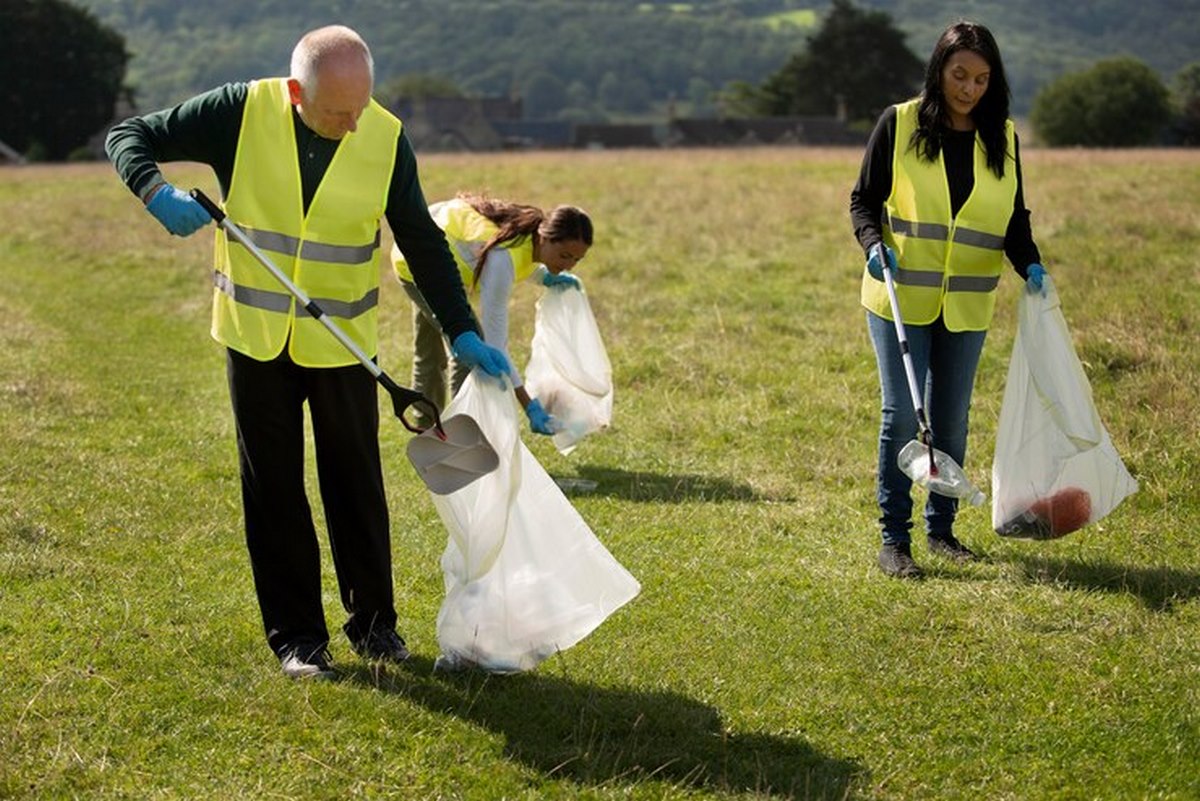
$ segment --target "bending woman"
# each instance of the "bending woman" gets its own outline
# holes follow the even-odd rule
[[[923,574],[911,554],[911,481],[896,464],[899,450],[918,433],[882,270],[892,269],[918,383],[923,387],[935,446],[963,465],[966,452],[969,408],[976,369],[993,312],[1004,255],[1032,290],[1041,291],[1044,274],[1024,203],[1018,143],[1009,112],[1009,90],[997,44],[986,27],[965,21],[949,26],[938,40],[927,67],[922,95],[885,110],[872,133],[849,207],[856,236],[868,258],[860,292],[881,380],[882,414],[878,453],[877,499],[881,510],[882,547],[877,561],[886,575],[913,579]],[[961,561],[977,557],[952,534],[958,500],[930,493],[924,511],[929,552]]]
[[[574,206],[558,206],[548,214],[535,207],[461,192],[456,198],[429,206],[433,219],[445,233],[470,298],[478,301],[485,342],[508,355],[508,304],[515,282],[533,277],[551,289],[579,288],[579,281],[568,272],[582,260],[593,242],[593,226],[586,212]],[[448,373],[452,395],[458,392],[471,367],[453,358],[447,347],[442,330],[413,279],[403,255],[393,247],[392,262],[403,287],[415,305],[412,385],[442,409],[446,406]],[[536,434],[555,434],[556,422],[539,401],[527,394],[519,372],[510,356],[510,375],[516,396]],[[427,425],[433,421],[418,419],[418,424]]]

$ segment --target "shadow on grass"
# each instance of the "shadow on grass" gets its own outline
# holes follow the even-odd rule
[[[1171,612],[1176,605],[1200,597],[1200,573],[1165,567],[1135,567],[1107,562],[1086,563],[1058,558],[1024,555],[1016,560],[1029,579],[1036,582],[1093,591],[1131,594],[1137,596],[1148,609],[1161,612]]]
[[[628,471],[613,467],[590,465],[580,465],[577,469],[578,476],[583,479],[596,482],[596,488],[579,494],[612,496],[639,502],[676,502],[699,501],[719,502],[742,501],[785,501],[790,499],[762,495],[746,484],[737,483],[722,478],[697,474],[661,474],[639,471]]]
[[[766,798],[844,799],[852,795],[851,782],[862,779],[865,770],[855,762],[827,757],[797,737],[727,732],[716,709],[673,692],[595,687],[548,673],[546,664],[540,672],[496,677],[478,671],[455,674],[433,673],[431,660],[415,656],[406,668],[382,678],[365,665],[348,673],[346,678],[382,691],[400,694],[438,714],[450,714],[504,736],[504,755],[544,774],[549,779],[604,786],[665,782],[681,788],[754,794]]]

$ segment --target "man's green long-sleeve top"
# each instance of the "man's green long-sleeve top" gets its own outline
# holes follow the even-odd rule
[[[106,140],[106,152],[124,183],[140,198],[164,180],[158,166],[160,162],[191,161],[207,164],[213,169],[224,197],[228,193],[249,86],[245,83],[231,83],[191,98],[176,106],[122,122],[112,128]],[[398,138],[385,215],[396,242],[412,270],[415,282],[429,303],[444,332],[451,341],[464,331],[479,331],[443,232],[432,219],[419,181],[415,156],[403,131]],[[293,108],[293,114],[304,205],[306,212],[340,142],[323,138],[307,127]]]

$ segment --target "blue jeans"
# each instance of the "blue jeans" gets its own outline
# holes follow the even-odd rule
[[[975,374],[987,331],[949,332],[940,317],[930,325],[906,325],[905,330],[918,383],[923,389],[923,400],[935,446],[963,466],[966,453],[969,409]],[[867,325],[876,356],[881,387],[882,404],[878,459],[877,498],[881,511],[882,540],[884,544],[908,544],[911,540],[912,512],[911,481],[900,469],[897,462],[899,451],[919,433],[894,323],[867,311]],[[929,492],[924,513],[927,534],[942,535],[951,533],[957,509],[958,500]]]

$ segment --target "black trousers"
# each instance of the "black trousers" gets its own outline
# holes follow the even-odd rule
[[[322,647],[330,641],[322,607],[319,545],[304,484],[304,403],[308,404],[312,425],[319,487],[342,604],[350,616],[343,628],[352,641],[364,636],[373,628],[394,629],[396,621],[392,582],[389,522],[378,444],[379,419],[375,378],[360,365],[332,368],[304,368],[293,363],[286,351],[271,362],[259,361],[227,349],[227,374],[236,426],[247,543],[258,601],[269,646],[278,655],[293,645]]]

